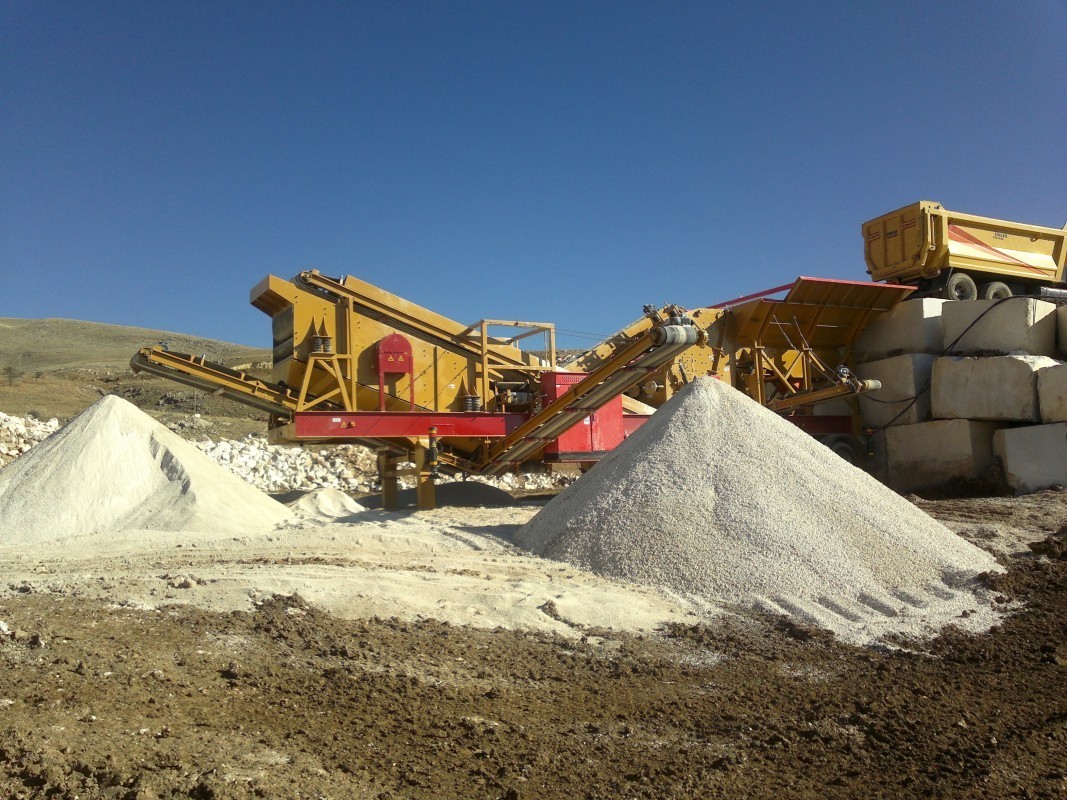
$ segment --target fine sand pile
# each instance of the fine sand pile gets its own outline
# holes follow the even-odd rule
[[[0,544],[28,544],[105,531],[139,529],[167,531],[261,531],[293,517],[286,508],[218,465],[196,448],[121,398],[106,396],[36,448],[0,472]]]
[[[854,639],[896,630],[918,635],[935,629],[964,612],[979,613],[975,576],[1000,569],[992,557],[969,543],[789,423],[720,381],[704,379],[694,382],[662,408],[639,431],[539,513],[516,536],[517,543],[537,553],[603,574],[659,586],[686,596],[788,614]]]
[[[307,492],[287,504],[289,509],[302,520],[309,523],[342,523],[358,521],[358,515],[367,509],[341,490],[334,488],[322,488]]]

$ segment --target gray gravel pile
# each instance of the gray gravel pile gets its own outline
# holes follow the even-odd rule
[[[251,532],[265,530],[293,518],[288,509],[213,462],[196,448],[118,396],[106,396],[36,447],[0,472],[0,544],[28,544],[107,531],[132,530]]]
[[[517,534],[517,543],[533,552],[603,574],[654,585],[688,597],[731,606],[757,607],[833,630],[847,639],[867,640],[891,631],[923,635],[950,621],[969,620],[965,627],[986,628],[994,619],[975,576],[1000,569],[992,557],[967,542],[862,471],[850,465],[790,423],[718,380],[702,379],[688,385],[621,446],[547,506]]]

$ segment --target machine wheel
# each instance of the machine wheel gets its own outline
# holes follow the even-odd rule
[[[827,448],[850,464],[857,466],[859,465],[861,448],[853,437],[845,435],[831,435],[820,440]]]
[[[973,300],[978,298],[978,293],[976,283],[970,276],[965,273],[959,272],[953,272],[945,282],[943,293],[944,298],[950,300]]]
[[[1012,289],[1005,283],[997,281],[982,285],[981,290],[982,299],[993,300],[1005,299],[1013,296]]]

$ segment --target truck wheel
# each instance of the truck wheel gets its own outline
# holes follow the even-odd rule
[[[1011,288],[1005,283],[998,281],[994,281],[982,286],[981,294],[984,299],[991,300],[997,300],[1004,299],[1014,296]]]
[[[947,280],[944,287],[943,294],[944,298],[950,300],[973,300],[978,298],[978,294],[977,287],[974,280],[970,276],[965,273],[959,272],[954,272]]]
[[[846,435],[839,434],[824,437],[818,440],[830,450],[850,464],[855,466],[859,464],[861,449],[858,443],[853,437]]]

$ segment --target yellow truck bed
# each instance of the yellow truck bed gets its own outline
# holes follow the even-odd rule
[[[1067,252],[1067,229],[1049,228],[953,212],[936,202],[920,201],[865,223],[862,227],[867,270],[872,280],[935,287],[955,272],[967,274],[979,288],[997,282],[1013,287],[1016,293],[1023,293],[1029,285],[1062,286]]]

